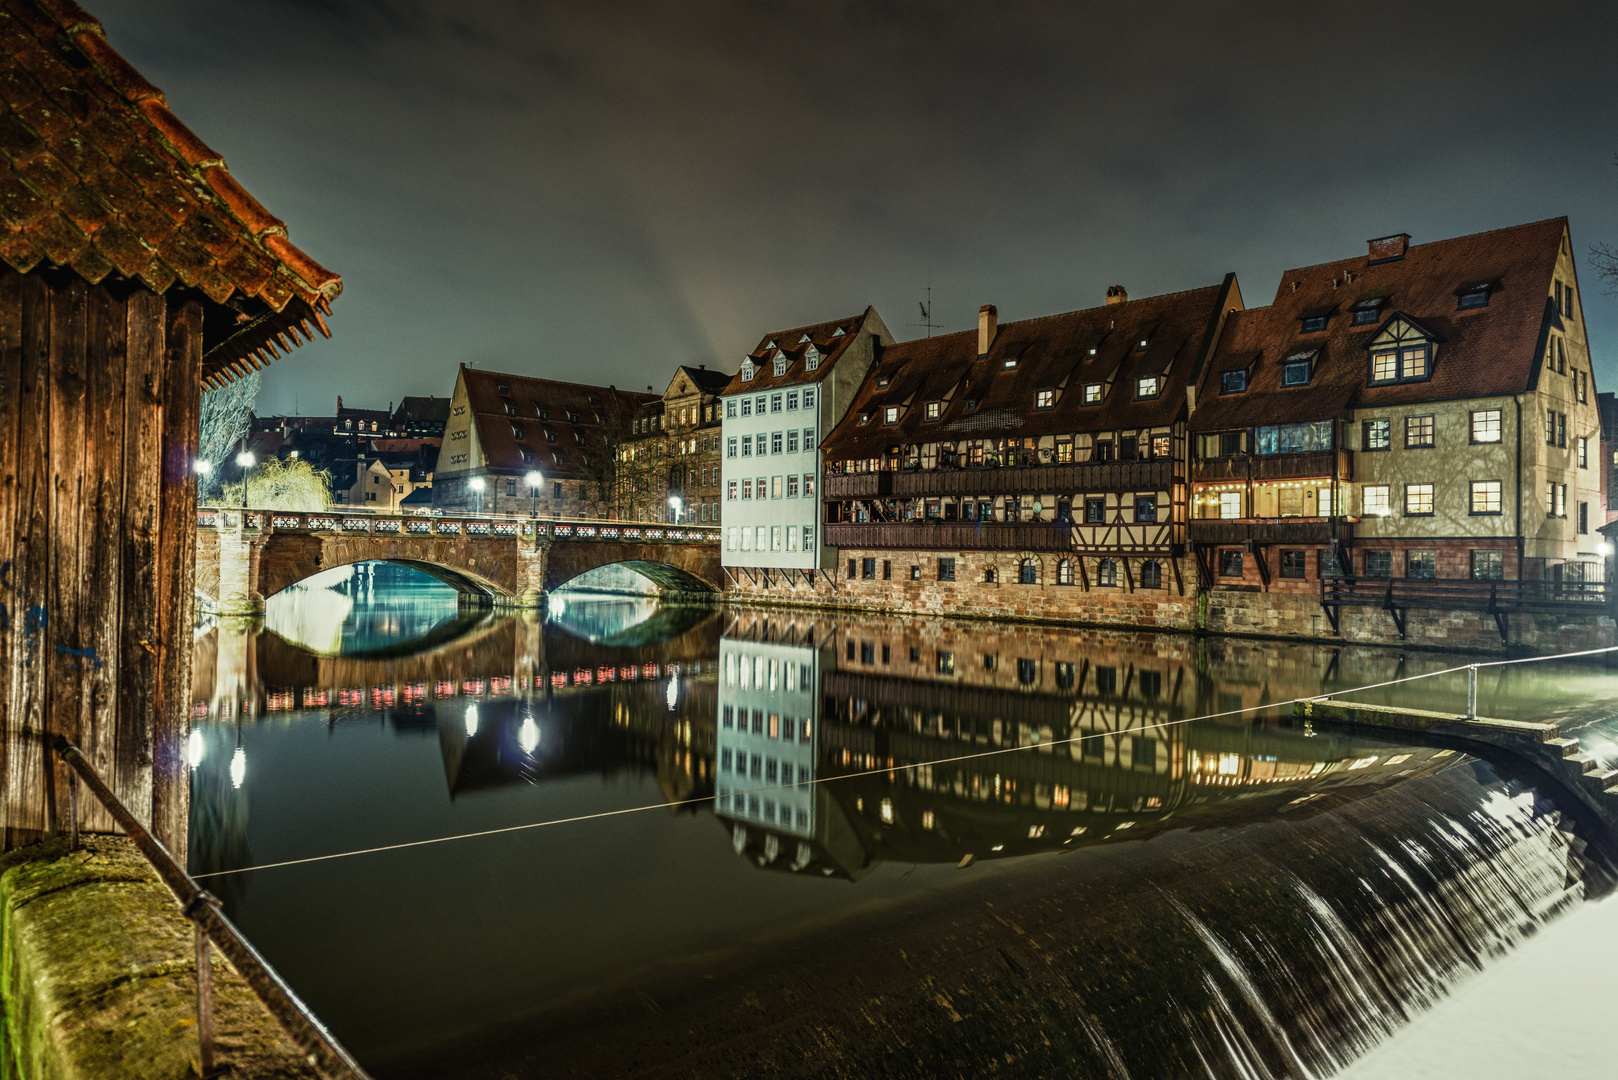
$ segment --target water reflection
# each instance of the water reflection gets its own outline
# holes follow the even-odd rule
[[[427,642],[458,637],[464,624],[456,590],[411,567],[386,562],[370,561],[334,568],[278,592],[265,600],[265,627],[309,652],[325,656],[386,654]]]
[[[975,1073],[978,1059],[1009,1075],[1298,1076],[1338,1069],[1545,920],[1607,887],[1606,869],[1584,850],[1590,832],[1528,783],[1452,750],[1271,723],[1187,719],[1449,665],[1441,656],[909,619],[829,618],[739,610],[673,615],[639,601],[587,601],[576,619],[496,618],[421,655],[372,659],[317,656],[255,629],[214,631],[199,645],[191,865],[202,871],[585,815],[589,821],[387,854],[210,880],[250,935],[379,1075],[637,1074],[672,1060],[694,1075]],[[1601,670],[1564,669],[1548,678],[1569,701],[1603,683]],[[1498,709],[1532,710],[1505,675],[1492,688]],[[835,1048],[824,1069],[808,1046]],[[1607,722],[1586,704],[1580,723]]]

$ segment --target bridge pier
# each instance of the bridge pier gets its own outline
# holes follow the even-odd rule
[[[511,602],[512,606],[519,609],[536,609],[544,607],[546,595],[545,582],[553,540],[536,529],[533,537],[519,540],[517,551],[517,586]]]
[[[216,611],[221,616],[250,616],[262,614],[265,610],[264,596],[258,591],[259,573],[259,562],[262,552],[262,541],[255,537],[248,537],[239,519],[235,530],[220,529],[218,533],[218,595],[216,599]]]

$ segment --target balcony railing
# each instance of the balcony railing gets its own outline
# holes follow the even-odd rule
[[[1073,547],[1073,526],[1058,523],[950,522],[924,522],[829,524],[824,527],[825,542],[833,547],[950,550],[1068,551]]]
[[[955,469],[885,471],[827,476],[824,481],[824,497],[828,499],[946,496],[990,496],[1006,494],[1079,494],[1104,491],[1169,491],[1175,479],[1176,463],[1173,459],[1076,463],[1018,467],[975,466]]]
[[[1188,524],[1189,539],[1193,544],[1238,545],[1247,543],[1264,544],[1326,544],[1334,539],[1345,540],[1352,537],[1352,524],[1341,518],[1266,518],[1262,519],[1193,519]]]
[[[1492,612],[1529,611],[1560,613],[1598,613],[1614,599],[1609,584],[1603,581],[1548,581],[1448,579],[1361,578],[1353,579],[1327,579],[1322,581],[1321,601],[1323,605],[1398,608],[1419,608]]]
[[[1335,477],[1346,482],[1352,479],[1352,450],[1338,450],[1200,459],[1192,462],[1192,478],[1194,482],[1265,481],[1272,480]]]

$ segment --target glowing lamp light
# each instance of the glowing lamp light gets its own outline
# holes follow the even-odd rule
[[[1598,544],[1598,552],[1604,556],[1608,556],[1612,554],[1614,550],[1612,543],[1603,541]]]
[[[539,470],[534,470],[527,473],[525,478],[528,487],[536,489],[542,485],[543,481],[543,475]]]
[[[469,739],[477,734],[479,724],[479,713],[477,703],[471,703],[466,706],[464,722],[466,735]]]
[[[205,459],[198,459],[194,464],[193,469],[196,474],[203,476],[209,475],[212,471],[213,466],[211,462]]]
[[[205,745],[201,731],[193,729],[187,737],[185,755],[188,765],[193,768],[201,764],[205,755]]]
[[[253,467],[256,461],[255,455],[250,451],[243,451],[237,455],[235,460],[237,465],[244,469],[249,469]]]
[[[472,490],[480,493],[485,490],[486,484],[483,478],[479,477],[474,477],[469,482],[469,486]]]
[[[547,606],[550,614],[554,617],[558,617],[562,615],[566,612],[567,606],[565,598],[554,594],[549,597]]]
[[[678,682],[677,678],[671,678],[667,684],[666,693],[666,697],[667,709],[672,712],[676,710],[678,695]]]
[[[235,750],[230,764],[229,771],[233,789],[240,789],[244,783],[247,767],[245,751],[244,747],[238,746]]]
[[[538,746],[541,740],[540,729],[531,715],[524,717],[517,734],[518,744],[524,753],[531,755]]]

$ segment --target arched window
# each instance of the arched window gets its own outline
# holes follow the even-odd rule
[[[1161,564],[1154,560],[1147,560],[1141,565],[1140,581],[1142,589],[1158,589],[1163,588]]]
[[[1057,571],[1057,582],[1061,585],[1069,585],[1073,584],[1073,567],[1072,560],[1064,558],[1058,562]]]
[[[1033,558],[1026,558],[1021,561],[1020,570],[1020,584],[1038,584],[1038,561]]]
[[[985,583],[995,583],[997,579],[996,576],[996,571],[994,567],[988,567],[985,572]]]
[[[1097,584],[1101,586],[1116,586],[1118,582],[1118,565],[1116,561],[1106,557],[1099,562],[1097,573]]]

